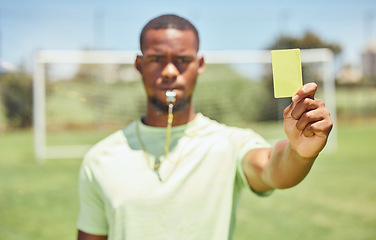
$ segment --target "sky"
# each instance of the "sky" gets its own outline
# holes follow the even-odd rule
[[[31,71],[32,67],[32,56],[38,50],[78,50],[90,48],[110,50],[139,50],[139,34],[144,24],[152,18],[165,13],[174,13],[189,19],[199,29],[201,43],[200,50],[263,50],[273,43],[281,33],[297,37],[302,36],[307,30],[315,33],[327,42],[340,44],[343,48],[343,53],[338,57],[341,64],[361,65],[361,52],[376,36],[376,0],[308,0],[302,1],[290,0],[234,1],[210,0],[174,0],[137,0],[110,0],[106,1],[94,0],[66,0],[62,1],[52,0],[0,0],[0,59],[4,69],[9,69],[22,65]]]

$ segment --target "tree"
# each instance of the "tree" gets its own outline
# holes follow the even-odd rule
[[[0,80],[0,92],[1,102],[3,103],[8,126],[12,128],[24,128],[32,126],[32,105],[32,79],[31,75],[24,72],[11,72],[9,73],[2,73]]]
[[[342,51],[342,47],[339,44],[335,43],[331,43],[325,42],[318,36],[315,33],[308,31],[300,38],[290,36],[282,35],[271,44],[267,49],[285,49],[298,48],[302,49],[321,48],[329,48],[335,54],[333,55],[337,55]]]

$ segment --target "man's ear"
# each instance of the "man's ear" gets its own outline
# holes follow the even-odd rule
[[[137,55],[135,62],[135,67],[140,73],[141,75],[142,73],[142,57],[141,55]]]
[[[202,55],[200,58],[199,56],[198,62],[199,60],[198,74],[200,74],[204,72],[206,64],[205,63],[204,58]]]

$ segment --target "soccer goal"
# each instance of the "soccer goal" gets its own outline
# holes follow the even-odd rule
[[[132,120],[142,115],[146,105],[145,96],[139,76],[133,66],[137,51],[49,51],[43,50],[36,53],[34,57],[33,85],[34,117],[34,141],[35,159],[42,164],[46,159],[81,158],[93,143],[76,142],[62,133],[74,131],[73,138],[82,138],[81,131],[94,132],[109,129],[106,133],[119,129]],[[262,86],[263,79],[271,70],[271,56],[270,51],[201,51],[207,65],[207,72],[200,78],[194,98],[195,108],[206,115],[223,122],[236,124],[243,122],[271,121],[273,117],[268,113],[269,105],[265,105],[264,96],[273,91]],[[301,50],[302,66],[311,66],[314,71],[306,81],[314,81],[318,79],[322,83],[320,97],[324,99],[331,114],[334,125],[326,150],[336,150],[337,145],[335,83],[332,52],[327,49]],[[76,65],[77,69],[74,78],[62,80],[54,80],[50,75],[51,69],[58,64]],[[247,72],[256,67],[258,77],[250,76]],[[48,141],[48,136],[60,131],[59,137]],[[265,115],[263,119],[255,118],[260,115]],[[249,108],[253,104],[260,107]]]

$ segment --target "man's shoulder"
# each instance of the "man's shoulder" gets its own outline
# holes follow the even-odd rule
[[[235,134],[245,134],[254,133],[253,129],[247,128],[242,128],[234,126],[227,125],[223,123],[218,122],[218,121],[205,116],[201,113],[199,116],[199,124],[201,128],[214,133],[218,133]]]
[[[88,161],[87,159],[91,159],[91,160],[99,158],[99,156],[107,155],[108,153],[113,151],[119,148],[125,148],[123,147],[127,145],[127,140],[124,134],[124,132],[127,127],[124,129],[121,129],[116,131],[101,140],[92,146],[86,154],[84,158]]]
[[[251,142],[258,143],[255,145],[265,147],[269,146],[269,145],[262,136],[257,133],[251,128],[242,128],[235,126],[231,126],[223,124],[202,115],[201,115],[199,120],[202,120],[200,125],[202,130],[205,134],[212,135],[219,138],[225,137],[233,143],[238,142],[244,143],[245,142]]]
[[[212,119],[206,116],[201,113],[198,114],[197,125],[203,130],[210,131],[225,130],[229,128],[228,126],[222,123],[221,123],[214,119]]]
[[[117,145],[121,142],[124,142],[124,137],[122,131],[123,130],[118,130],[114,132],[101,140],[91,147],[90,151],[98,151],[102,149],[107,148],[112,146]]]

